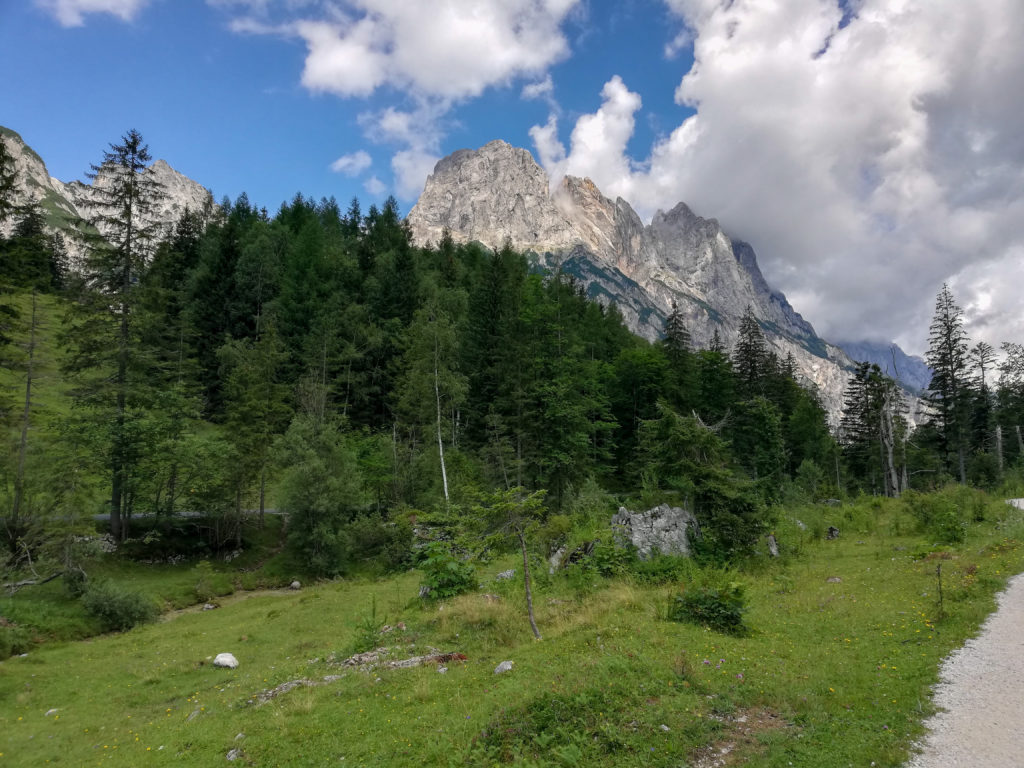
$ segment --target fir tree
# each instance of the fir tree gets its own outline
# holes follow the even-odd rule
[[[957,305],[949,288],[944,284],[937,297],[935,311],[930,327],[929,344],[926,360],[933,373],[926,397],[933,409],[932,421],[938,431],[941,450],[947,469],[958,474],[961,483],[966,483],[966,468],[965,455],[968,420],[968,340],[963,325],[962,310]]]

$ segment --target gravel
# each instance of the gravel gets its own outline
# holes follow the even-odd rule
[[[943,663],[933,702],[941,710],[925,723],[928,733],[921,747],[922,752],[908,762],[904,768],[1007,768],[1024,765],[1024,730],[1021,726],[1024,701],[1024,573],[1011,579],[1006,590],[998,595],[998,609],[985,622],[979,635],[951,654]]]

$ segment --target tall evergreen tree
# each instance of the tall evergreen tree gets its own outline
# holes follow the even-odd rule
[[[737,381],[742,394],[749,398],[763,393],[763,379],[769,367],[769,351],[764,333],[753,312],[752,307],[748,305],[739,326],[739,335],[733,353],[733,364],[735,368]]]
[[[963,326],[962,309],[956,304],[948,285],[944,284],[937,297],[935,311],[930,327],[929,344],[926,360],[933,373],[926,397],[933,410],[932,421],[937,429],[940,441],[940,448],[947,470],[958,475],[961,483],[966,483],[966,448],[969,412],[968,338]]]
[[[78,319],[68,336],[75,350],[68,362],[69,369],[78,375],[90,371],[95,374],[89,392],[78,391],[82,400],[99,413],[109,413],[109,464],[111,480],[110,511],[111,532],[117,538],[125,538],[126,529],[123,523],[130,512],[130,496],[127,489],[138,447],[132,444],[136,430],[130,425],[133,394],[133,374],[140,370],[133,325],[138,281],[159,233],[151,214],[161,188],[147,168],[152,159],[140,133],[131,129],[118,144],[111,144],[99,165],[92,166],[90,177],[101,182],[94,185],[94,215],[89,222],[96,232],[89,236],[85,268],[85,293],[78,301]]]

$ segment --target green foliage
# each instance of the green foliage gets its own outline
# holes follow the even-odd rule
[[[476,589],[477,583],[475,571],[472,565],[453,556],[449,548],[443,542],[432,542],[425,550],[419,567],[424,573],[423,585],[429,589],[427,597],[432,600],[447,599]]]
[[[705,571],[700,574],[697,579],[686,586],[682,593],[673,597],[668,610],[668,618],[674,621],[695,623],[725,634],[743,635],[749,632],[743,620],[746,609],[743,585],[730,573],[717,571]]]
[[[79,567],[69,567],[62,576],[62,580],[65,591],[70,598],[75,599],[81,598],[87,590],[89,585],[89,581],[86,571]]]
[[[157,615],[157,608],[153,601],[141,594],[121,587],[109,581],[98,581],[90,584],[81,598],[81,603],[87,614],[98,620],[103,629],[109,631],[124,631],[142,623],[152,621]]]
[[[385,571],[398,571],[408,567],[412,559],[413,528],[409,521],[403,517],[391,520],[387,520],[376,514],[363,514],[354,519],[343,529],[349,556],[353,562],[376,563]]]
[[[667,584],[681,581],[692,575],[696,567],[690,558],[662,554],[656,551],[646,560],[638,559],[632,564],[631,571],[634,578],[638,583],[653,585]]]
[[[904,494],[903,499],[922,531],[935,537],[936,541],[948,544],[963,542],[966,535],[966,521],[963,508],[964,499],[959,498],[955,488],[949,486],[941,492],[926,494],[911,492]]]

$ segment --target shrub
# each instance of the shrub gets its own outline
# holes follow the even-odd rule
[[[644,584],[665,584],[680,581],[691,573],[695,567],[689,559],[683,557],[664,555],[656,551],[649,560],[638,560],[633,564],[632,571],[637,581]]]
[[[970,498],[961,498],[957,488],[946,488],[941,491],[928,494],[915,493],[911,491],[904,494],[904,501],[923,531],[935,537],[937,541],[949,544],[963,542],[966,533],[965,526],[961,513],[961,505],[966,502],[970,503]]]
[[[88,587],[88,578],[86,573],[83,569],[76,567],[71,567],[66,570],[62,576],[62,580],[65,591],[71,599],[78,599],[85,593]]]
[[[27,652],[33,644],[31,635],[28,629],[5,621],[0,616],[0,661],[11,656]]]
[[[747,629],[742,620],[746,609],[743,586],[739,582],[731,580],[726,574],[717,573],[708,575],[687,586],[683,592],[673,598],[669,607],[668,618],[674,621],[695,623],[726,634],[741,635],[746,634]]]
[[[209,561],[203,560],[198,563],[193,570],[196,580],[194,591],[197,599],[202,602],[207,602],[218,596],[230,594],[234,591],[234,587],[229,577],[225,574],[216,572]]]
[[[109,582],[97,582],[90,585],[81,598],[81,603],[87,614],[99,620],[103,629],[108,631],[129,629],[137,624],[153,620],[157,614],[157,609],[154,603],[142,594],[123,589]]]
[[[439,542],[434,542],[427,547],[424,558],[419,566],[425,573],[424,585],[430,589],[428,598],[435,599],[449,598],[475,589],[477,584],[475,572],[472,566],[454,557],[445,545]]]
[[[357,517],[345,527],[344,531],[349,557],[357,561],[375,561],[381,565],[385,571],[397,571],[408,567],[411,558],[413,535],[412,527],[407,519],[400,519],[389,522],[378,515],[368,514]]]

